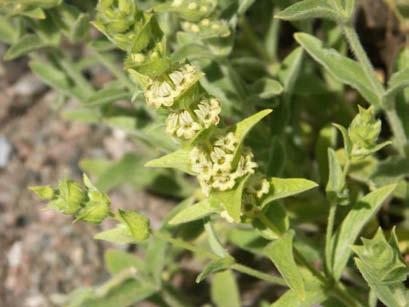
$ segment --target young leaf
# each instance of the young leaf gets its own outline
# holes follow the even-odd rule
[[[273,79],[265,78],[258,80],[256,83],[251,86],[251,90],[254,94],[255,92],[255,97],[259,99],[269,99],[279,95],[283,93],[283,88],[281,84],[277,81]]]
[[[89,15],[85,13],[81,13],[78,17],[73,26],[71,30],[71,36],[70,34],[71,40],[75,42],[85,38],[89,31],[90,23],[90,19]]]
[[[281,83],[284,87],[284,92],[288,93],[292,92],[300,70],[303,59],[303,53],[304,55],[303,49],[300,47],[292,51],[284,60],[281,64],[278,73],[278,78]]]
[[[192,206],[189,206],[177,213],[169,222],[170,225],[176,225],[193,221],[200,219],[209,215],[216,212],[216,208],[212,207],[207,199],[206,199],[197,203]]]
[[[112,243],[119,244],[125,244],[134,243],[135,241],[129,230],[125,225],[120,224],[116,226],[116,227],[99,233],[94,236],[94,239],[100,240],[104,240]]]
[[[131,268],[135,268],[139,271],[143,271],[145,266],[144,262],[138,257],[130,253],[125,252],[120,250],[107,250],[104,255],[105,262],[105,266],[109,272],[113,275],[118,273],[126,269]]]
[[[213,261],[206,265],[204,269],[202,271],[197,277],[195,281],[197,282],[195,283],[199,283],[205,279],[210,275],[214,273],[226,270],[233,264],[234,264],[234,259],[231,257],[227,257],[225,258],[221,258],[215,261]]]
[[[323,18],[330,19],[335,21],[344,19],[341,15],[329,5],[327,0],[303,0],[305,1],[300,1],[290,6],[275,16],[277,18],[291,21],[295,21],[313,18]]]
[[[409,87],[409,68],[406,68],[393,74],[390,79],[388,83],[388,88],[384,95],[386,100],[387,99],[395,95],[400,91],[407,87]]]
[[[352,150],[352,146],[351,142],[347,129],[341,125],[334,123],[333,126],[337,128],[341,133],[343,139],[344,145],[345,150],[348,155],[350,154]]]
[[[326,187],[326,191],[328,195],[328,198],[332,201],[336,201],[340,193],[344,190],[345,184],[345,179],[342,168],[334,150],[332,148],[328,148],[329,173],[329,177],[328,182]]]
[[[296,33],[294,36],[297,42],[318,62],[338,80],[358,90],[363,97],[371,104],[376,106],[380,106],[382,102],[380,98],[375,94],[370,82],[367,78],[361,66],[355,61],[343,56],[333,49],[327,49],[323,47],[323,43],[318,39],[311,35],[304,33]]]
[[[293,244],[294,230],[289,230],[291,231],[286,232],[282,237],[271,243],[265,248],[265,254],[269,257],[285,280],[290,288],[294,291],[301,300],[304,300],[305,296],[304,280],[295,262],[293,252]]]
[[[5,43],[8,44],[12,44],[16,42],[18,38],[19,35],[18,30],[12,23],[9,19],[2,17],[4,18],[0,18],[0,41]]]
[[[213,275],[211,286],[211,297],[213,301],[217,307],[240,307],[241,305],[239,290],[233,274],[230,270],[225,270],[227,271],[220,272]]]
[[[211,206],[217,206],[215,207],[221,206],[225,209],[231,218],[236,222],[240,222],[241,210],[243,189],[249,177],[250,176],[246,176],[246,177],[242,179],[236,187],[230,190],[224,191],[215,191],[210,194],[210,202]]]
[[[180,149],[174,152],[156,159],[150,161],[145,164],[145,167],[166,168],[172,168],[180,170],[189,174],[192,174],[190,167],[190,155],[189,157],[190,151],[187,149]]]
[[[298,178],[273,178],[275,177],[269,179],[271,187],[269,193],[263,201],[261,205],[263,207],[267,205],[273,201],[291,196],[296,195],[314,188],[318,186],[318,184],[312,181],[304,179]]]
[[[378,189],[366,195],[355,204],[345,218],[332,239],[333,254],[334,260],[333,275],[335,279],[339,279],[350,257],[352,244],[354,243],[362,229],[370,219],[378,210],[384,201],[388,198],[397,186],[393,184]]]
[[[23,36],[17,41],[9,48],[4,56],[4,58],[6,61],[14,59],[33,51],[47,46],[47,43],[44,43],[37,35],[33,34],[27,34]]]

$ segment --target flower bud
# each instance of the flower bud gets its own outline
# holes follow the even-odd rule
[[[144,216],[136,212],[119,210],[118,217],[121,223],[122,224],[127,227],[131,236],[137,241],[141,241],[147,239],[150,233],[150,229],[149,220]]]
[[[96,190],[92,190],[88,192],[88,198],[89,200],[85,203],[85,207],[80,210],[76,217],[76,221],[81,220],[92,223],[98,224],[102,222],[105,218],[109,216],[110,212],[110,201],[109,197],[105,194]]]
[[[35,193],[41,200],[51,200],[55,195],[54,189],[49,186],[32,186],[28,188]]]
[[[64,180],[59,182],[58,188],[58,192],[57,196],[54,200],[50,202],[49,207],[57,210],[64,214],[71,215],[69,214],[74,214],[81,208],[82,204],[86,199],[86,192],[82,189],[81,185],[74,181],[70,180]]]

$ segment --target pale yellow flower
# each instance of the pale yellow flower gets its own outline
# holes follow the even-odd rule
[[[198,131],[202,129],[201,125],[194,121],[194,120],[190,114],[190,113],[186,111],[182,111],[179,116],[179,127],[176,132],[176,135],[181,138],[190,139],[194,137]]]
[[[227,153],[221,149],[217,147],[214,147],[212,152],[210,154],[211,159],[213,163],[213,170],[216,172],[220,170],[221,171],[230,171],[231,169],[231,163],[233,160],[233,155]]]

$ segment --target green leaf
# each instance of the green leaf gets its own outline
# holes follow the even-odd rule
[[[117,274],[126,269],[131,268],[135,268],[139,271],[144,271],[145,264],[142,259],[130,253],[120,250],[107,250],[104,255],[105,262],[105,266],[109,272],[113,275]]]
[[[217,210],[213,207],[211,206],[209,201],[206,199],[203,200],[178,212],[169,222],[170,225],[176,225],[193,221],[200,219],[209,215],[216,212]]]
[[[273,177],[269,179],[270,185],[270,190],[268,195],[266,196],[261,205],[263,207],[273,201],[291,196],[296,195],[314,188],[318,186],[318,184],[312,181],[306,179],[296,178],[277,178]]]
[[[101,240],[103,240],[117,244],[125,244],[134,243],[135,241],[128,228],[126,225],[119,224],[116,227],[99,233],[94,236],[94,239]]]
[[[164,168],[172,168],[180,170],[189,174],[192,174],[191,169],[190,162],[190,155],[189,157],[190,151],[187,149],[180,149],[174,152],[156,159],[150,161],[145,164],[145,167]]]
[[[334,260],[333,273],[334,278],[338,280],[341,276],[351,254],[351,248],[364,226],[373,216],[381,206],[384,201],[389,197],[396,187],[397,185],[393,184],[378,189],[368,194],[359,200],[350,210],[332,239],[332,247]]]
[[[295,21],[314,18],[323,18],[330,19],[335,21],[344,19],[341,15],[329,5],[327,0],[303,0],[305,1],[300,1],[290,6],[275,16],[277,18],[291,21]]]
[[[378,106],[380,106],[382,102],[380,98],[375,93],[361,66],[355,61],[343,56],[333,49],[327,49],[323,47],[323,43],[318,39],[311,35],[304,33],[296,33],[294,36],[297,42],[318,62],[332,75],[339,81],[344,83],[358,90],[363,97],[371,104]]]
[[[271,243],[265,248],[265,254],[269,257],[285,280],[288,285],[297,295],[301,300],[304,300],[305,296],[304,280],[295,262],[293,252],[293,244],[294,230],[289,230],[291,231],[286,232],[282,237]]]
[[[218,256],[222,258],[229,257],[229,254],[223,246],[214,230],[213,226],[211,221],[209,221],[205,223],[205,228],[208,238],[208,242],[213,253]]]
[[[389,80],[388,83],[388,88],[384,95],[386,99],[390,99],[389,98],[394,96],[400,91],[407,87],[409,87],[409,67],[408,67],[393,74]]]
[[[263,78],[259,80],[256,83],[251,86],[251,90],[254,94],[255,97],[259,99],[269,99],[279,95],[283,93],[283,88],[281,84],[277,81],[273,79],[267,78]]]
[[[4,18],[0,18],[0,41],[5,43],[8,44],[12,44],[16,42],[18,38],[19,34],[18,28],[8,19],[3,17]]]
[[[210,275],[217,272],[223,271],[227,269],[233,264],[234,264],[234,259],[231,257],[225,257],[227,258],[222,258],[215,261],[213,261],[206,265],[204,269],[202,271],[197,277],[195,281],[197,282],[195,283],[199,283],[205,279]]]
[[[153,237],[149,242],[149,244],[145,254],[145,259],[144,263],[145,267],[145,270],[149,272],[157,288],[161,288],[162,284],[163,271],[166,263],[168,260],[167,255],[169,243],[163,240],[156,240]]]
[[[213,191],[210,195],[209,199],[211,206],[217,207],[222,206],[227,212],[232,219],[236,222],[240,222],[241,212],[242,198],[243,190],[247,181],[250,176],[245,176],[247,177],[241,179],[238,185],[234,188],[230,190],[224,191]]]
[[[144,216],[138,213],[133,211],[129,211],[119,210],[118,212],[119,216],[118,216],[122,223],[126,225],[135,241],[141,241],[147,239],[149,236],[150,232],[149,219]]]
[[[240,307],[241,303],[239,289],[233,274],[230,270],[228,270],[214,274],[211,285],[211,296],[212,300],[217,307]]]
[[[71,36],[72,41],[76,42],[81,40],[85,38],[89,31],[90,25],[90,18],[88,14],[86,13],[81,13],[78,17],[73,26],[71,29],[71,33],[70,38]]]
[[[259,218],[254,219],[252,223],[255,229],[257,229],[263,237],[269,240],[274,240],[282,236],[289,228],[289,219],[283,206],[277,203],[271,203],[262,209],[261,215],[268,221],[268,225]]]
[[[319,306],[329,298],[329,290],[325,289],[320,280],[313,276],[303,272],[303,277],[305,281],[305,297],[302,301],[295,291],[291,289],[287,291],[276,301],[270,307],[302,307]]]
[[[343,173],[343,170],[341,166],[337,156],[335,152],[332,148],[328,148],[329,173],[328,184],[327,182],[326,190],[328,197],[331,201],[336,201],[344,189],[345,187],[345,177]]]
[[[292,92],[299,74],[303,60],[303,53],[304,55],[303,49],[300,47],[293,50],[284,60],[281,64],[278,73],[278,78],[281,83],[284,87],[284,90],[287,94]]]
[[[344,145],[344,146],[346,153],[350,154],[352,151],[352,145],[347,129],[341,125],[334,123],[333,126],[337,128],[341,133],[343,139]]]
[[[47,46],[47,43],[44,43],[37,35],[33,34],[27,34],[23,36],[18,40],[9,48],[4,56],[4,58],[6,61],[15,59],[21,56],[33,51]]]

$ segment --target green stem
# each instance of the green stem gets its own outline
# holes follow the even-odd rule
[[[196,246],[190,243],[173,237],[163,232],[158,231],[154,234],[157,238],[161,240],[166,241],[177,247],[191,251],[191,252],[205,257],[210,259],[214,261],[221,259],[220,257],[206,250]],[[286,286],[286,282],[282,278],[261,272],[259,271],[238,263],[234,263],[231,267],[231,269],[235,270],[244,274],[249,275],[254,277],[277,285]]]
[[[395,146],[401,155],[405,155],[405,150],[407,143],[407,138],[401,121],[397,114],[394,101],[384,101],[383,102],[384,93],[384,89],[381,83],[377,79],[372,65],[363,47],[355,30],[351,24],[345,24],[347,25],[342,25],[343,31],[351,49],[362,67],[366,76],[379,99],[379,101],[383,101],[380,107],[384,110],[390,127],[395,138]]]
[[[366,76],[377,96],[381,98],[384,92],[384,89],[382,85],[376,77],[374,69],[360,41],[357,33],[352,25],[348,24],[342,26],[343,31],[345,36],[352,51],[363,69]]]
[[[251,48],[264,60],[271,63],[272,59],[270,56],[266,51],[264,47],[259,44],[259,40],[244,15],[240,20],[240,25],[243,31],[243,35],[244,35]]]
[[[335,220],[337,207],[337,204],[331,201],[328,217],[325,240],[325,264],[328,275],[332,272],[332,245],[331,243],[332,239]]]

